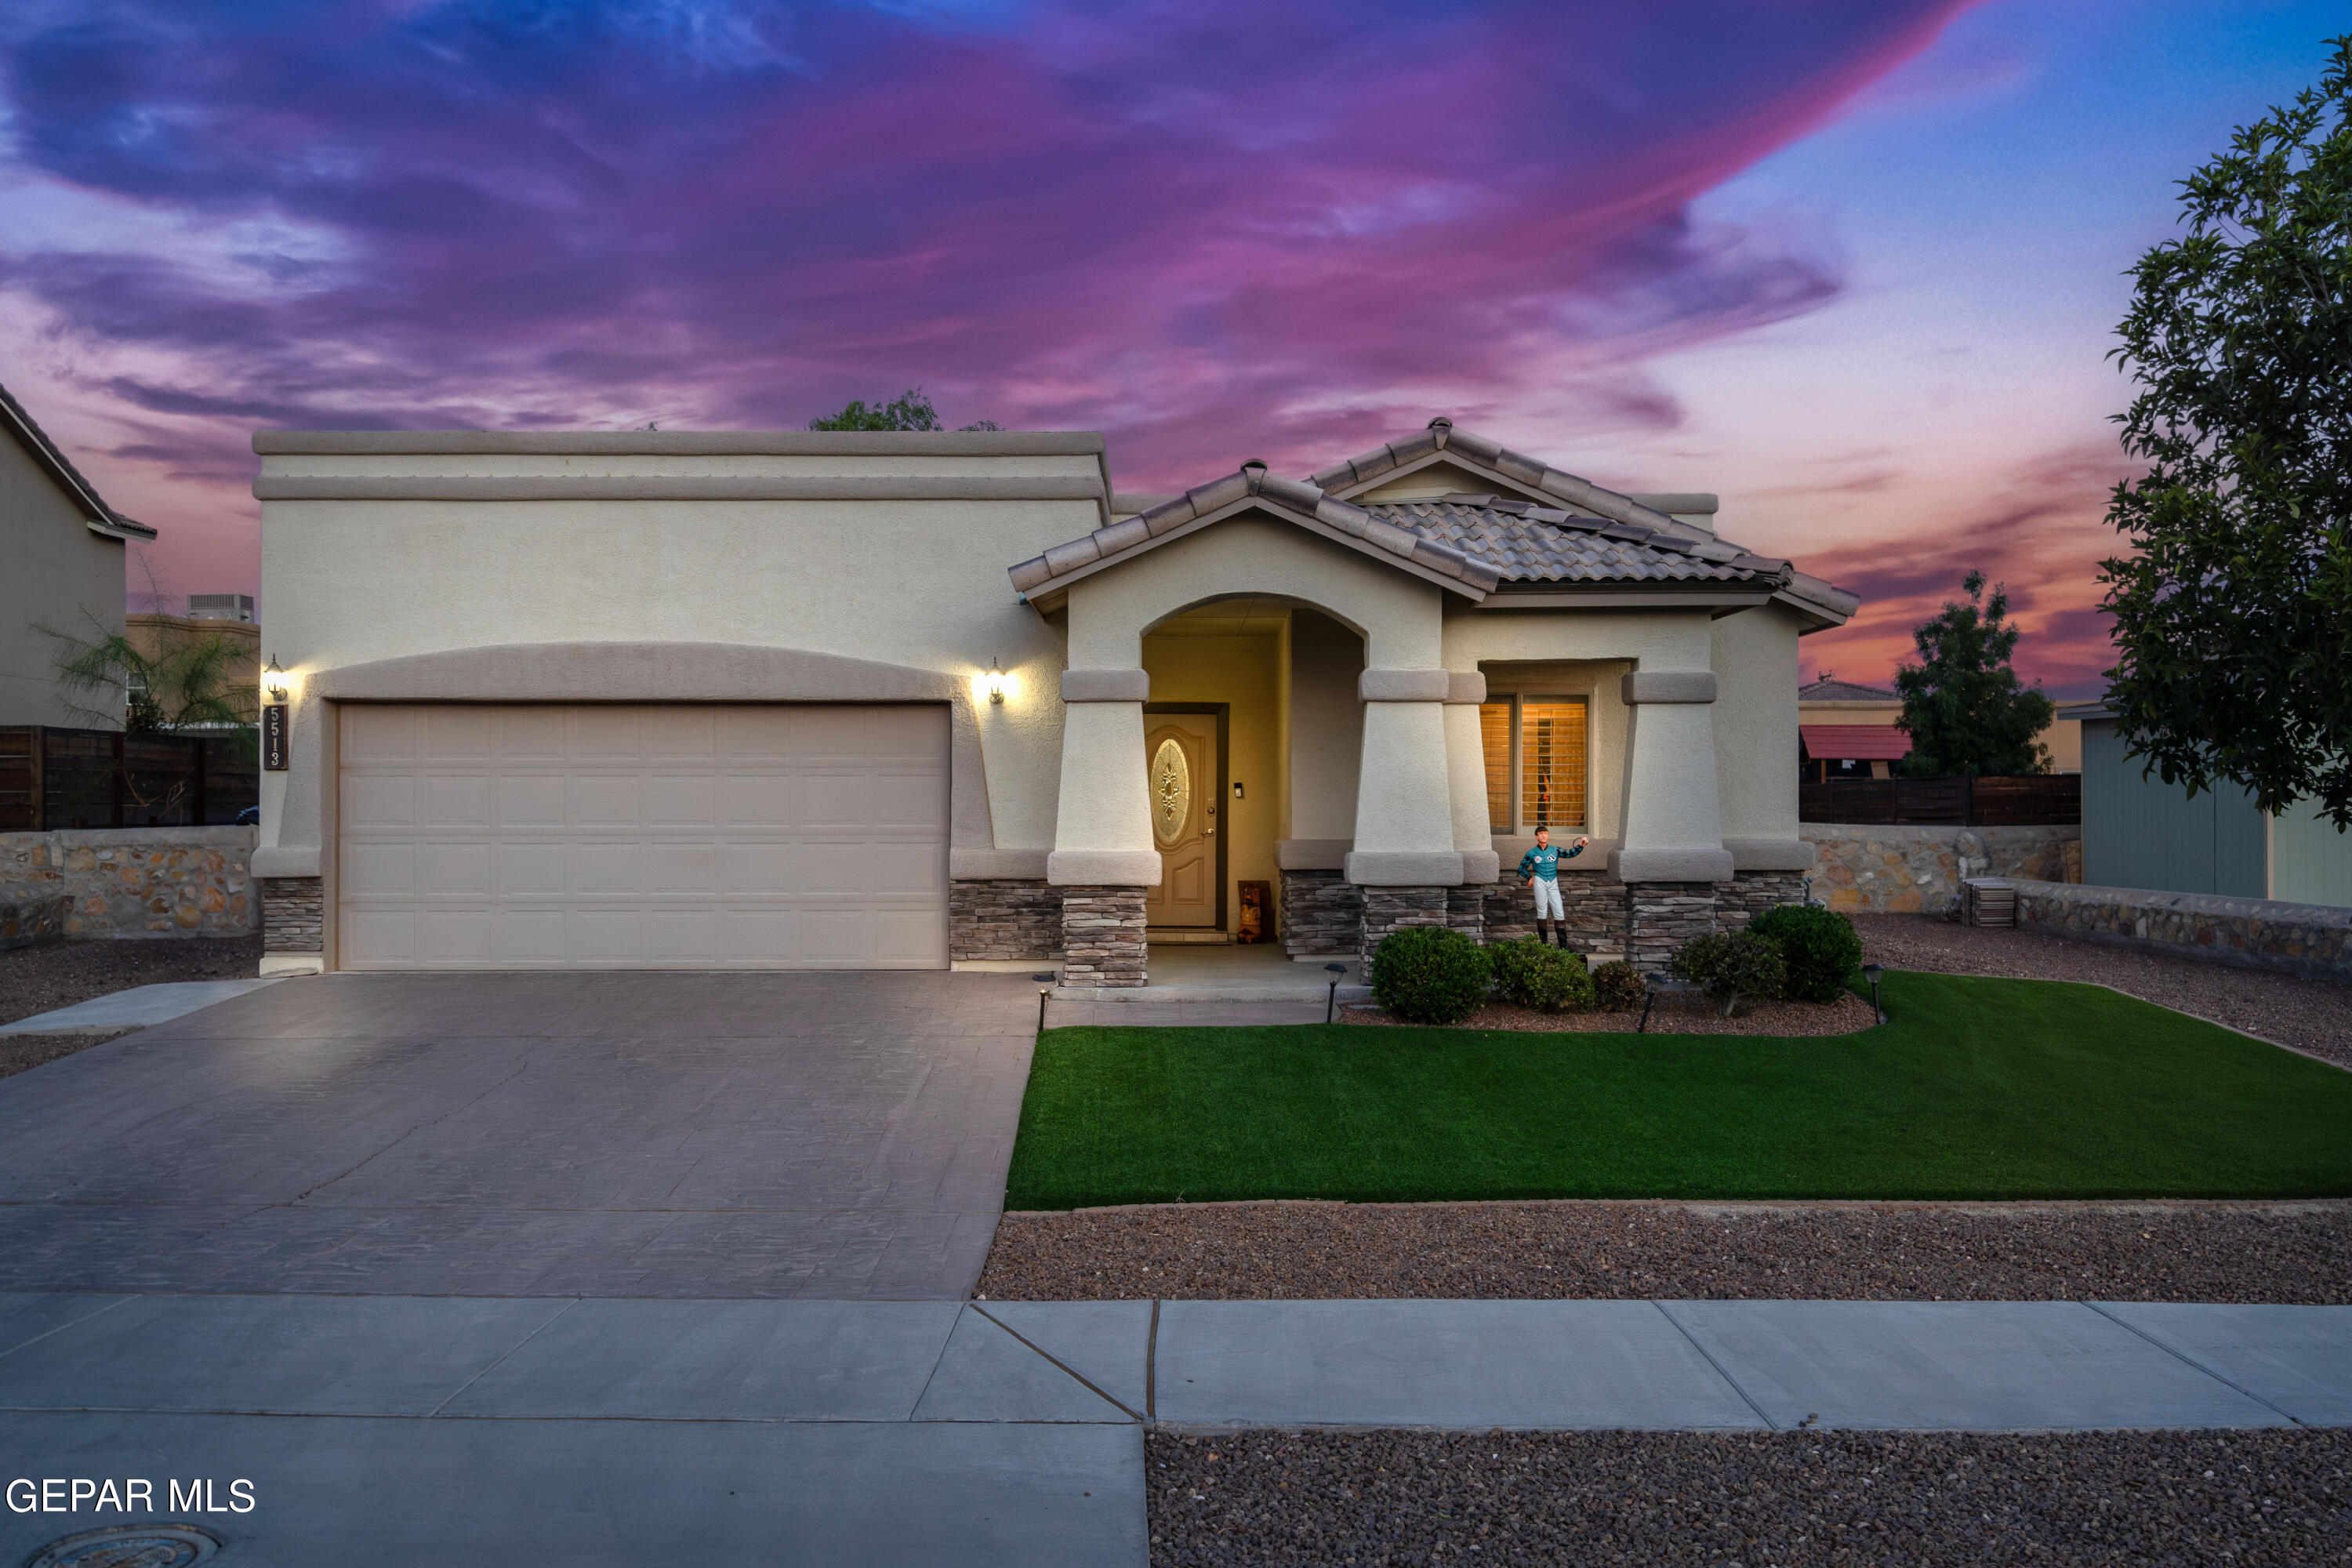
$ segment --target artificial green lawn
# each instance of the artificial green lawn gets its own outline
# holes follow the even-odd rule
[[[1009,1177],[1008,1209],[1057,1209],[1129,1203],[1299,1197],[1390,1202],[1525,1197],[1885,1198],[2280,1197],[2352,1194],[2352,1073],[2095,986],[1889,972],[1883,985],[1890,1023],[1850,1037],[1806,1037],[1496,1032],[1354,1026],[1211,1028],[1081,1027],[1048,1031],[1038,1043]]]

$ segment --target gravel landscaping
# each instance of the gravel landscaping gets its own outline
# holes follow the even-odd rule
[[[2137,1432],[2018,1436],[1890,1433],[1677,1434],[1342,1431],[1188,1434],[1161,1430],[1147,1437],[1150,1562],[1158,1568],[1237,1564],[1611,1563],[1751,1568],[1800,1563],[2340,1564],[2352,1560],[2352,1431]]]
[[[70,942],[38,944],[0,952],[0,1026],[138,985],[192,981],[251,978],[258,969],[263,938],[257,933],[236,938]],[[0,1036],[0,1078],[5,1078],[131,1031]]]
[[[2352,1068],[2352,986],[2073,939],[2036,931],[1967,927],[1926,915],[1864,914],[1853,917],[1869,959],[1891,967],[1950,973],[2088,982],[2108,985],[2148,1001],[2245,1031]]]
[[[2352,1201],[2287,1204],[1913,1205],[1714,1205],[1559,1201],[1444,1205],[1353,1205],[1297,1202],[1170,1205],[1004,1216],[977,1290],[1002,1300],[1449,1298],[2106,1300],[2352,1304]]]

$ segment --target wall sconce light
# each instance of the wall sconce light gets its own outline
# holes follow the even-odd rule
[[[1001,705],[1004,700],[1006,679],[996,658],[992,656],[991,668],[986,677],[986,687],[991,704]]]
[[[286,673],[273,654],[263,672],[263,684],[272,702],[282,704],[288,701],[289,692]]]

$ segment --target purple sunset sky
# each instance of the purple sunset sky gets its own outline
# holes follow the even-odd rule
[[[144,567],[171,593],[253,589],[257,574],[249,434],[257,427],[794,427],[846,400],[924,386],[950,422],[1106,430],[1121,489],[1181,488],[1256,456],[1300,475],[1442,414],[1607,484],[1721,492],[1723,531],[1864,594],[1855,626],[1806,640],[1808,671],[1883,681],[1918,620],[1975,565],[2008,582],[2031,634],[2020,664],[2063,696],[2095,690],[2106,657],[2094,579],[2125,384],[2104,358],[2132,258],[2172,227],[2176,181],[2243,121],[2317,76],[2333,5],[2253,0],[1664,0],[1658,4],[1025,4],[1005,0],[789,5],[738,0],[18,0],[0,20],[0,374],[120,507],[165,531]]]

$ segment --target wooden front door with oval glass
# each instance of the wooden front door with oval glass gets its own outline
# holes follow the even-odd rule
[[[1163,863],[1160,884],[1148,892],[1146,912],[1149,928],[1214,929],[1221,924],[1223,910],[1219,827],[1222,783],[1218,715],[1213,712],[1147,712],[1145,742],[1152,832]]]

